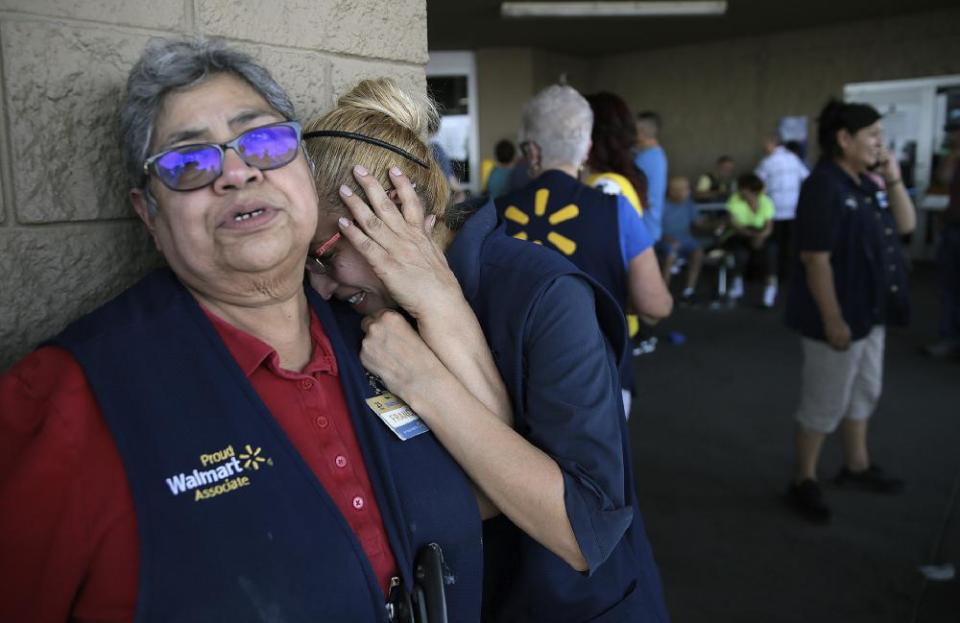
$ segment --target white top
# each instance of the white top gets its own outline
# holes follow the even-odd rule
[[[794,218],[802,183],[809,174],[809,170],[800,158],[782,146],[777,146],[773,152],[762,160],[755,171],[756,175],[762,179],[766,187],[766,192],[773,201],[775,208],[774,220],[789,220]]]
[[[603,193],[611,195],[619,195],[623,194],[623,190],[617,181],[607,177],[602,176],[596,180],[594,187],[602,191]]]

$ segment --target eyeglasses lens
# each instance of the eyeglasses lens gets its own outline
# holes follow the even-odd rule
[[[294,128],[282,125],[274,125],[254,129],[240,136],[237,141],[237,151],[241,158],[249,165],[264,170],[274,169],[285,165],[292,161],[296,156],[299,145],[297,134]]]
[[[156,161],[155,169],[164,184],[172,188],[186,190],[202,187],[215,179],[220,175],[222,160],[220,150],[216,147],[205,145],[195,145],[168,152]]]
[[[212,145],[190,145],[167,152],[154,163],[155,171],[165,185],[173,189],[183,191],[198,189],[211,183],[222,174],[223,154],[219,147]],[[299,140],[297,129],[288,125],[270,125],[250,130],[242,134],[232,143],[240,157],[247,165],[263,170],[277,169],[293,161],[297,155]]]

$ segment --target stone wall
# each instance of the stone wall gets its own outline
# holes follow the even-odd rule
[[[348,2],[341,0],[280,0],[272,3],[255,0],[0,0],[0,277],[0,371],[81,314],[115,295],[160,261],[126,199],[116,135],[117,112],[127,72],[150,37],[207,36],[224,38],[260,59],[291,94],[300,116],[307,119],[331,107],[336,98],[361,78],[390,75],[408,89],[425,90],[424,66],[427,59],[426,0]]]

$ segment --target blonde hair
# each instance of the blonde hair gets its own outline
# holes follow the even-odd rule
[[[415,185],[426,215],[434,214],[441,224],[451,194],[445,176],[427,143],[428,133],[439,126],[439,116],[433,103],[424,95],[415,96],[401,89],[391,78],[363,80],[339,99],[334,109],[304,126],[304,133],[320,130],[332,130],[358,133],[397,146],[429,166],[425,167],[386,148],[352,138],[323,136],[305,140],[307,154],[315,164],[314,177],[322,210],[338,214],[346,213],[346,208],[339,199],[339,186],[346,185],[362,197],[363,193],[351,173],[354,165],[362,165],[387,189],[393,188],[388,173],[390,166],[398,166]]]

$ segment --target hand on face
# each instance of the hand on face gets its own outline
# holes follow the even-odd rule
[[[408,179],[398,168],[392,167],[390,174],[401,209],[397,207],[374,177],[360,166],[354,168],[354,176],[368,198],[370,205],[345,187],[341,188],[341,198],[353,217],[353,221],[343,218],[338,222],[341,232],[348,242],[367,262],[388,291],[389,297],[418,320],[446,303],[462,301],[462,293],[454,275],[449,269],[442,251],[430,236],[436,217],[425,219],[420,201]]]
[[[435,376],[430,372],[433,367],[442,365],[432,351],[408,322],[399,313],[389,310],[381,310],[364,318],[361,326],[365,333],[360,354],[361,361],[365,368],[379,377],[391,391],[403,397],[408,394],[412,383],[427,382]]]
[[[881,146],[878,155],[878,163],[880,167],[879,171],[886,181],[891,182],[891,181],[900,180],[902,175],[899,163],[894,155],[890,153],[889,149],[885,146]]]

